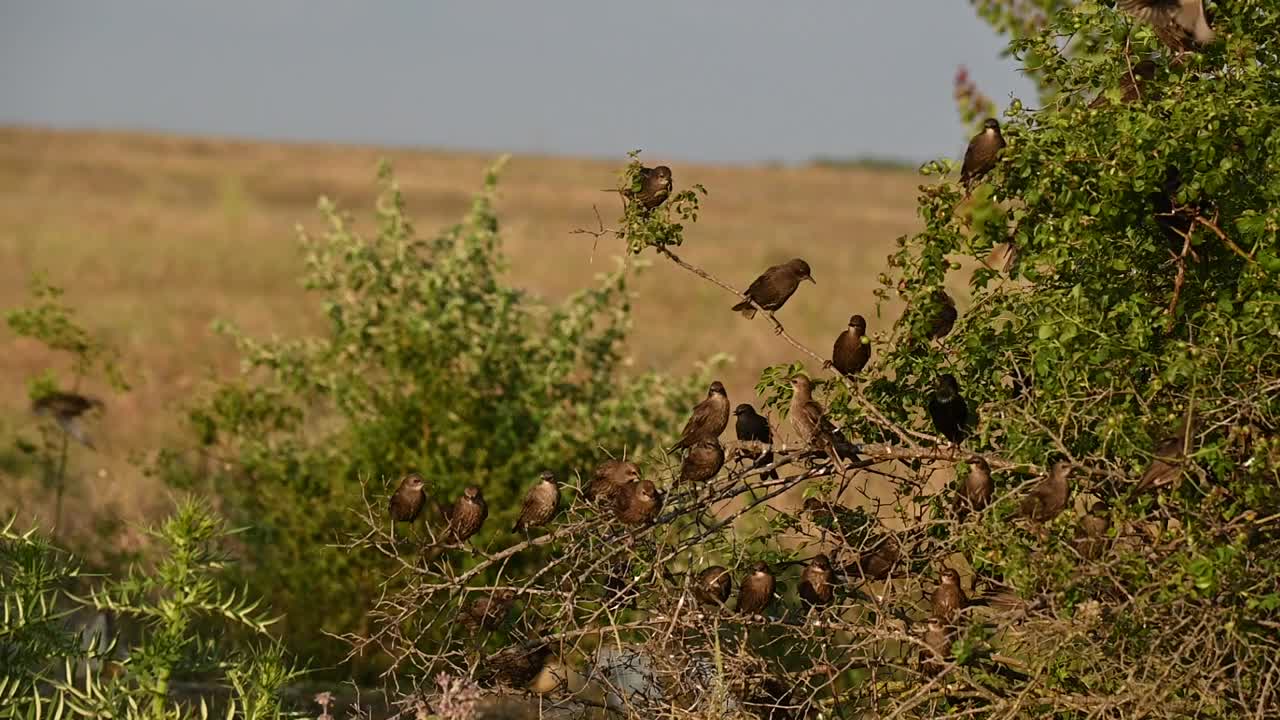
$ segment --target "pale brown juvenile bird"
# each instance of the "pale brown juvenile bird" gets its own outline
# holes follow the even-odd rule
[[[1118,0],[1117,7],[1153,27],[1160,39],[1175,50],[1183,50],[1188,48],[1191,41],[1199,45],[1205,45],[1213,41],[1215,35],[1205,14],[1202,0]]]
[[[730,595],[732,587],[732,581],[731,574],[727,568],[718,565],[706,568],[698,576],[693,588],[694,597],[702,604],[706,605],[721,606],[726,603]]]
[[[1165,438],[1156,445],[1151,462],[1132,493],[1141,493],[1172,484],[1180,477],[1187,450],[1188,435],[1194,434],[1195,428],[1194,421],[1189,415],[1184,421],[1176,434]]]
[[[1020,511],[1022,515],[1038,522],[1047,522],[1058,516],[1066,507],[1069,494],[1069,485],[1070,463],[1066,461],[1057,461],[1050,469],[1048,475],[1041,480],[1027,497],[1023,499],[1020,505]]]
[[[637,174],[639,182],[639,190],[628,189],[627,194],[629,198],[638,203],[647,211],[655,209],[668,199],[673,186],[672,171],[668,166],[658,166],[653,168],[641,167]]]
[[[864,317],[860,315],[853,315],[849,321],[848,328],[838,336],[833,346],[831,363],[836,370],[847,377],[852,377],[859,373],[867,364],[871,356],[871,344],[865,339],[867,325]]]
[[[966,150],[961,173],[961,181],[967,188],[995,167],[1000,151],[1007,146],[1001,132],[999,122],[993,118],[987,118],[983,124],[983,130],[971,140]]]
[[[932,595],[931,600],[932,616],[947,623],[952,623],[959,611],[964,608],[967,602],[967,598],[960,584],[960,576],[954,569],[946,568],[941,575],[941,583]]]
[[[735,427],[736,436],[738,440],[764,443],[768,445],[772,444],[772,432],[768,419],[758,413],[752,405],[744,403],[737,406],[733,412],[736,418]],[[769,450],[760,456],[755,466],[768,466],[774,462],[773,452]],[[773,480],[779,477],[776,470],[770,470],[763,477],[767,480]]]
[[[402,479],[398,487],[389,500],[389,513],[393,521],[411,523],[416,520],[425,504],[426,496],[423,479],[418,474],[409,474]]]
[[[939,618],[929,618],[922,639],[929,650],[921,650],[921,672],[930,676],[936,675],[943,669],[943,665],[951,653],[952,643],[952,629]]]
[[[549,471],[542,471],[538,483],[529,489],[524,500],[521,512],[514,525],[514,531],[540,527],[547,524],[558,512],[560,508],[560,496],[558,483],[553,473]]]
[[[802,572],[798,590],[800,598],[809,606],[827,606],[834,600],[834,585],[835,579],[830,560],[826,554],[818,554],[811,559]]]
[[[615,514],[618,520],[627,525],[636,526],[651,522],[658,516],[663,504],[663,495],[651,481],[644,480],[626,485],[618,494],[615,503]]]
[[[936,310],[930,322],[929,339],[934,340],[939,340],[945,337],[951,332],[958,317],[958,311],[953,298],[943,290],[938,290],[934,295]]]
[[[490,595],[479,598],[466,605],[459,615],[460,622],[465,626],[473,630],[477,629],[494,630],[499,628],[504,622],[512,606],[516,596],[513,590],[497,590]]]
[[[582,493],[589,502],[597,503],[611,508],[619,490],[630,483],[639,481],[640,475],[639,467],[633,462],[614,459],[609,459],[597,466],[590,481]]]
[[[80,418],[92,409],[104,409],[104,403],[99,399],[75,393],[55,391],[36,398],[32,404],[32,411],[35,415],[52,417],[65,433],[91,449],[96,449],[91,439],[80,423]]]
[[[682,464],[679,477],[679,483],[701,483],[713,479],[723,466],[725,461],[724,449],[715,438],[701,441],[691,447]]]
[[[448,512],[447,527],[448,534],[458,543],[464,542],[480,530],[488,514],[488,508],[479,488],[475,486],[468,486],[455,502]]]
[[[739,312],[748,319],[755,318],[756,308],[752,302],[767,311],[775,311],[781,308],[797,289],[801,281],[806,280],[816,284],[811,274],[810,266],[803,259],[795,258],[785,263],[768,268],[765,272],[752,282],[745,294],[748,299],[733,306],[733,310]]]
[[[793,391],[788,417],[793,428],[804,443],[813,448],[823,451],[836,464],[843,467],[843,459],[856,460],[856,452],[827,418],[821,405],[812,399],[812,382],[807,376],[799,375],[791,380]],[[840,452],[843,446],[849,448],[844,452]]]
[[[750,573],[745,576],[740,583],[740,589],[737,606],[737,612],[745,614],[762,614],[771,601],[775,590],[775,579],[767,563],[761,561],[753,564]]]
[[[980,511],[988,505],[993,495],[993,486],[990,467],[983,458],[975,456],[969,459],[968,463],[969,469],[963,485],[961,496],[964,506],[975,511]]]
[[[877,543],[870,549],[861,553],[856,563],[856,571],[866,580],[882,580],[888,577],[898,563],[901,554],[898,543],[893,537],[889,536]]]
[[[710,385],[706,398],[695,406],[678,442],[668,452],[690,447],[696,443],[708,439],[717,439],[727,427],[730,409],[726,391],[721,381],[715,381]]]
[[[1111,525],[1109,514],[1109,509],[1104,502],[1095,502],[1088,513],[1081,517],[1074,544],[1077,551],[1082,557],[1092,560],[1101,556],[1105,550],[1107,542],[1107,535]]]

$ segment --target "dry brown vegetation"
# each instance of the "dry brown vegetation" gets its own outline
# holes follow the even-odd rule
[[[210,330],[212,320],[225,318],[259,334],[304,332],[318,326],[317,308],[299,287],[294,225],[316,223],[315,200],[324,194],[363,217],[373,203],[375,163],[384,156],[394,163],[420,230],[427,233],[458,220],[494,155],[367,147],[265,143],[128,133],[2,128],[0,140],[0,307],[23,302],[31,273],[46,270],[54,284],[63,285],[89,328],[105,334],[122,352],[133,392],[109,399],[98,455],[72,472],[97,475],[82,491],[94,507],[118,506],[124,519],[134,519],[167,500],[158,482],[143,477],[128,458],[153,448],[176,427],[182,402],[210,375],[234,371],[236,356],[230,343]],[[670,161],[679,188],[698,181],[712,190],[683,257],[742,287],[767,265],[799,255],[811,262],[820,292],[800,292],[779,315],[790,331],[809,346],[825,351],[853,312],[867,314],[872,333],[887,328],[892,318],[874,318],[873,289],[895,238],[915,229],[916,176],[905,172],[815,168],[729,167],[681,164],[654,153],[646,161]],[[589,208],[597,203],[606,222],[617,214],[617,200],[599,189],[613,186],[624,158],[614,161],[540,157],[515,157],[502,177],[499,208],[513,281],[553,300],[582,287],[611,264],[621,248],[603,241],[593,253],[591,238],[570,231],[595,223]],[[733,299],[707,283],[694,282],[672,263],[656,262],[638,277],[632,350],[636,366],[682,371],[718,351],[736,360],[722,373],[732,401],[752,400],[760,366],[799,359],[797,352],[728,310]],[[26,379],[50,363],[46,352],[5,332],[0,337],[0,432],[7,434],[34,421],[26,410]],[[13,501],[39,511],[25,491]]]

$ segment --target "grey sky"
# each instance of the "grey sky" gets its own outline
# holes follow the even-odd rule
[[[196,3],[165,0],[6,0],[0,4],[0,123],[160,130],[296,140],[320,140],[616,157],[635,147],[668,157],[718,162],[801,161],[818,154],[918,159],[961,152],[965,138],[950,97],[955,66],[962,64],[1002,107],[1011,92],[1030,99],[1031,86],[999,52],[1003,44],[963,0],[631,0],[503,0],[359,2],[328,0],[217,0]]]

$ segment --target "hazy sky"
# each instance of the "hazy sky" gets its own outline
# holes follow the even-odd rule
[[[329,0],[0,0],[0,124],[150,129],[263,138],[342,141],[616,157],[637,146],[660,156],[720,162],[801,161],[818,154],[918,159],[961,152],[965,138],[950,95],[954,70],[962,63],[1002,107],[1011,92],[1030,99],[1032,88],[999,53],[1003,43],[975,15],[967,0],[503,0],[361,2]]]

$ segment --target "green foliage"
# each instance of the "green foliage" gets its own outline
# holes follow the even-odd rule
[[[319,205],[327,226],[323,233],[300,232],[306,263],[305,286],[319,298],[329,328],[321,337],[260,341],[227,327],[244,355],[245,375],[217,387],[189,413],[192,435],[215,468],[206,479],[194,476],[195,463],[168,452],[162,469],[173,483],[204,487],[215,494],[233,521],[250,527],[241,537],[248,559],[241,577],[286,616],[282,627],[292,647],[324,664],[342,659],[337,646],[316,629],[341,635],[361,628],[374,595],[370,590],[388,573],[388,559],[333,547],[362,530],[352,508],[364,506],[366,488],[381,515],[389,485],[411,470],[423,474],[434,502],[448,504],[467,484],[480,487],[489,503],[490,519],[476,542],[481,548],[507,536],[525,488],[546,468],[569,483],[606,453],[636,455],[656,446],[674,428],[701,379],[673,379],[651,372],[627,372],[623,344],[631,322],[625,265],[601,277],[598,284],[552,306],[504,282],[505,263],[493,201],[500,164],[488,172],[483,189],[462,222],[430,238],[420,237],[407,216],[405,199],[386,165],[379,174],[382,185],[373,234],[358,233],[352,218],[325,199]]]
[[[700,184],[695,184],[686,189],[673,193],[662,205],[650,212],[638,203],[624,202],[623,214],[617,236],[626,241],[630,254],[640,254],[647,246],[660,249],[683,244],[684,222],[697,222],[700,201],[699,195],[706,195],[708,191]],[[643,166],[638,157],[640,150],[629,152],[631,160],[620,173],[619,191],[625,199],[628,193],[635,193],[641,191],[641,179],[640,172]]]

